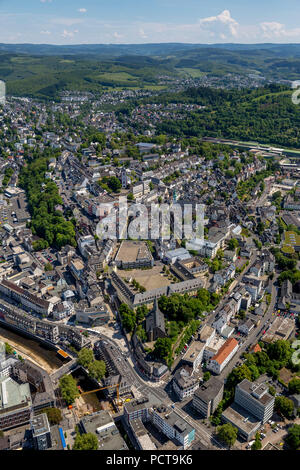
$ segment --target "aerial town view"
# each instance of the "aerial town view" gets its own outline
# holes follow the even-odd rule
[[[262,451],[290,452],[300,450],[300,31],[293,19],[300,15],[300,3],[292,1],[253,0],[247,7],[230,0],[172,2],[159,0],[116,0],[111,2],[67,0],[0,1],[0,451],[94,451],[107,457],[106,463],[140,466],[144,455],[155,464],[190,464],[199,450],[228,455],[247,450],[263,456]]]

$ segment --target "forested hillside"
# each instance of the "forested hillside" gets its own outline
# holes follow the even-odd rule
[[[272,143],[288,147],[299,148],[300,126],[300,107],[293,104],[291,98],[292,90],[282,86],[273,85],[268,87],[252,90],[233,91],[209,89],[205,88],[192,89],[180,94],[164,96],[165,102],[188,102],[202,104],[206,108],[192,113],[186,120],[167,120],[158,125],[158,132],[181,136],[207,136],[237,139],[246,141],[257,140],[263,143]]]

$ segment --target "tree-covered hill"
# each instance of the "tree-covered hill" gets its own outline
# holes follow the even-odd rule
[[[262,143],[272,143],[287,147],[299,148],[300,142],[300,107],[294,104],[291,98],[292,90],[282,86],[272,85],[268,87],[251,90],[234,91],[228,90],[217,90],[204,88],[192,89],[177,95],[165,95],[164,100],[202,104],[205,109],[191,113],[186,120],[167,120],[158,125],[158,132],[179,136],[194,136],[201,137],[205,136],[218,137],[248,141],[258,140]]]

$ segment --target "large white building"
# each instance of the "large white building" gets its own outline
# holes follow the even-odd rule
[[[207,369],[219,375],[229,362],[236,352],[238,350],[239,344],[237,340],[233,338],[229,338],[220,349],[217,354],[210,359],[207,365]]]
[[[235,392],[235,402],[244,408],[256,417],[261,420],[264,425],[272,416],[274,408],[275,397],[270,395],[268,391],[269,387],[265,384],[260,384],[255,382],[251,382],[245,379],[237,385]]]
[[[175,439],[177,441],[182,445],[183,449],[187,449],[195,438],[195,429],[174,410],[171,410],[162,405],[162,406],[152,411],[152,421],[155,426],[164,434],[171,440]]]

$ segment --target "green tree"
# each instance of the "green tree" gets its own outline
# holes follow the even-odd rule
[[[98,360],[94,360],[96,361],[91,362],[88,366],[89,375],[99,381],[100,380],[105,376],[106,370],[106,366],[104,361]]]
[[[227,424],[222,425],[217,428],[217,435],[218,439],[230,447],[232,447],[236,441],[238,432],[238,429],[229,423],[225,423]]]
[[[300,426],[299,424],[295,424],[289,428],[287,436],[285,438],[286,443],[294,450],[295,450],[299,449],[300,445]]]
[[[47,273],[47,271],[52,271],[53,269],[53,267],[51,263],[46,263],[44,267],[44,269]]]
[[[73,450],[98,450],[99,446],[99,443],[96,435],[92,433],[88,433],[80,435],[81,434],[77,433],[74,443],[73,448]]]
[[[41,413],[46,413],[50,424],[53,425],[59,424],[61,422],[62,418],[62,413],[60,409],[58,408],[52,407],[54,408],[49,407],[42,410]]]
[[[203,381],[205,382],[209,380],[211,376],[211,373],[209,371],[205,371],[207,372],[204,372],[203,377]]]
[[[261,450],[262,446],[262,444],[260,438],[260,434],[258,433],[256,433],[255,441],[252,446],[251,449],[252,450]]]
[[[109,177],[105,177],[99,182],[101,186],[105,189],[106,189],[106,187],[110,190],[115,192],[119,192],[122,187],[122,185],[120,181],[117,177],[113,176]]]
[[[250,370],[245,363],[244,365],[234,368],[230,374],[228,375],[226,383],[226,388],[231,390],[235,389],[236,385],[240,383],[242,380],[247,379],[250,381],[252,380],[252,374]]]
[[[276,394],[276,390],[275,387],[271,386],[269,388],[269,393],[273,396],[277,395]]]
[[[300,379],[296,377],[292,378],[294,379],[291,379],[288,385],[289,391],[292,394],[299,394],[300,392]]]
[[[6,355],[12,355],[14,351],[14,349],[7,343],[5,343],[5,351]]]
[[[127,304],[124,303],[120,305],[119,312],[122,322],[122,324],[126,331],[129,333],[133,331],[135,327],[136,323],[136,316],[135,312],[132,309],[131,310]]]
[[[158,338],[155,343],[154,348],[154,354],[158,359],[165,360],[168,358],[171,352],[172,348],[172,342],[170,338]]]
[[[77,387],[76,380],[70,375],[65,375],[60,379],[59,384],[59,386],[62,398],[64,399],[67,404],[68,405],[69,405],[73,404],[75,400],[79,395],[79,393]]]
[[[283,361],[285,362],[289,360],[292,354],[290,342],[282,340],[278,340],[278,341],[269,344],[267,348],[267,352],[271,360],[272,359],[273,359],[277,361]]]
[[[77,362],[81,365],[86,368],[88,368],[90,364],[94,361],[94,355],[92,350],[88,348],[84,348],[79,351],[78,356]]]
[[[293,401],[283,396],[279,396],[275,398],[275,407],[274,405],[275,410],[287,418],[289,418],[292,416],[294,409],[294,405]]]
[[[239,243],[237,239],[233,238],[229,240],[228,245],[229,250],[235,250],[238,246],[239,248]]]
[[[146,306],[147,305],[143,305],[138,307],[137,306],[136,313],[136,319],[137,323],[138,323],[142,322],[149,312],[149,311]]]

